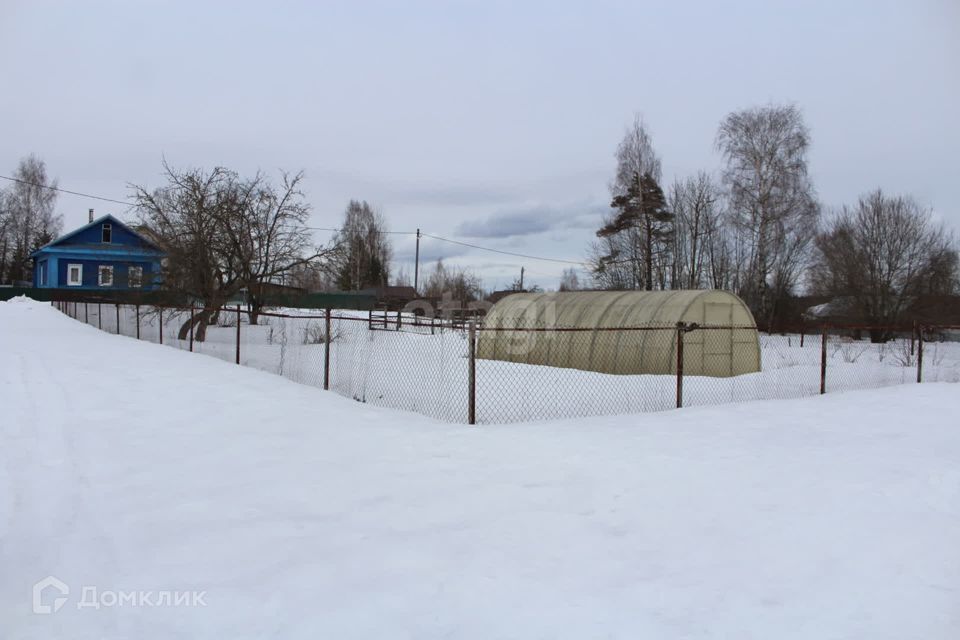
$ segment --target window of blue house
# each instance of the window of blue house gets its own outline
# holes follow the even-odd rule
[[[39,270],[38,285],[42,286],[46,285],[46,262],[39,262]]]
[[[113,285],[113,266],[104,265],[100,265],[98,269],[98,285],[104,287],[108,287]]]
[[[132,288],[138,288],[142,286],[142,278],[143,270],[142,266],[130,266],[128,269],[128,285]]]
[[[112,239],[112,225],[109,223],[104,223],[102,226],[102,243],[111,243]]]
[[[67,281],[68,286],[82,286],[82,264],[68,264]]]

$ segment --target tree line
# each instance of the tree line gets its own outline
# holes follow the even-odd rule
[[[560,276],[559,290],[602,289],[612,290],[723,289],[737,293],[749,306],[760,325],[769,327],[784,319],[799,292],[838,301],[848,316],[870,324],[896,324],[916,297],[957,294],[960,262],[954,236],[911,196],[890,195],[880,189],[864,194],[856,203],[824,212],[809,174],[810,133],[797,106],[772,104],[733,112],[722,119],[714,142],[723,162],[717,172],[701,170],[663,186],[662,164],[645,121],[636,116],[616,148],[610,207],[589,249],[585,278],[571,267]],[[129,186],[138,229],[167,250],[162,276],[165,287],[201,302],[201,311],[180,328],[185,337],[194,322],[199,340],[226,301],[245,290],[255,324],[269,284],[285,284],[313,291],[355,291],[392,285],[411,286],[410,274],[402,268],[395,272],[391,234],[384,214],[363,200],[351,200],[331,241],[317,246],[309,225],[311,210],[302,189],[304,173],[282,173],[277,180],[261,172],[246,177],[226,168],[177,168],[164,163],[161,187]],[[0,284],[31,280],[31,253],[61,233],[62,217],[55,213],[57,180],[49,178],[44,162],[32,154],[19,162],[10,185],[0,191]],[[449,297],[464,303],[483,298],[485,291],[476,272],[439,261],[420,275],[418,293],[429,298]],[[525,288],[521,277],[511,288]]]
[[[954,236],[912,197],[888,195],[879,188],[862,196],[856,204],[825,212],[808,172],[810,133],[797,106],[772,104],[729,113],[720,123],[714,144],[724,163],[717,174],[705,170],[677,178],[663,190],[661,164],[645,121],[636,116],[616,150],[616,173],[610,185],[612,210],[605,218],[588,253],[594,286],[604,289],[723,289],[735,292],[748,304],[760,324],[769,327],[786,317],[793,297],[802,291],[842,301],[847,315],[870,324],[890,324],[900,320],[910,301],[921,295],[949,295],[958,293],[958,254]]]
[[[0,189],[0,283],[27,283],[32,281],[32,263],[30,254],[60,235],[63,226],[62,217],[55,212],[57,193],[54,189],[57,185],[57,180],[49,178],[45,163],[34,154],[20,160],[12,175],[13,181],[7,186]]]

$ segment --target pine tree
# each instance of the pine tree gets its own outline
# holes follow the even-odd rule
[[[615,197],[610,205],[619,212],[597,232],[598,237],[608,237],[626,233],[636,245],[643,268],[642,288],[652,291],[654,287],[654,256],[664,257],[671,246],[674,230],[674,214],[667,208],[667,200],[662,189],[652,175],[648,172],[642,175],[636,173],[626,192]]]

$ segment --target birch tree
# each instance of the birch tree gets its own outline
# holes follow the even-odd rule
[[[819,208],[808,173],[807,158],[810,142],[810,135],[799,110],[794,105],[769,105],[730,113],[721,123],[715,144],[725,160],[723,178],[728,191],[731,222],[736,226],[744,262],[740,266],[739,293],[751,307],[760,322],[771,323],[778,303],[795,288],[809,254],[819,217]]]
[[[57,181],[48,176],[45,163],[34,154],[21,159],[13,175],[14,181],[0,195],[0,282],[11,282],[30,281],[32,277],[32,267],[30,255],[34,250],[56,238],[62,232],[62,216],[55,213]]]
[[[676,288],[699,289],[705,286],[710,287],[713,279],[710,274],[725,268],[722,262],[726,255],[723,250],[721,223],[721,190],[709,173],[701,171],[695,176],[675,181],[670,190],[669,205],[676,217],[674,258],[676,265]],[[720,264],[713,264],[716,259]]]

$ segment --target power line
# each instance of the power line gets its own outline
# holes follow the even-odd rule
[[[532,260],[582,266],[588,266],[587,262],[536,256],[514,252],[506,251],[450,239],[439,236],[423,233],[421,237],[427,237],[440,241],[493,253]],[[87,198],[129,206],[131,203],[108,198],[69,190],[1,175],[0,178],[13,182]],[[377,233],[401,235],[416,235],[416,232],[408,231],[390,231],[384,230]],[[307,226],[307,229],[320,231],[337,232],[341,229]]]
[[[48,185],[41,184],[1,175],[0,179],[4,179],[9,181],[50,190],[77,196],[108,202],[119,204],[130,207],[130,203],[108,198],[77,192]]]
[[[425,233],[421,233],[421,237],[429,238],[440,241],[494,253],[533,260],[543,261],[556,263],[577,265],[582,267],[590,265],[587,262],[537,256],[501,250],[493,248],[455,240],[435,235]],[[409,231],[398,231],[378,230],[374,233],[405,235],[415,236],[417,232]],[[336,232],[341,230],[336,228],[315,227],[309,226],[305,228],[313,230]]]
[[[510,256],[542,261],[577,265],[582,266],[589,265],[586,262],[536,256],[491,248],[428,234],[423,234],[424,237],[432,238],[437,240],[476,249]]]

